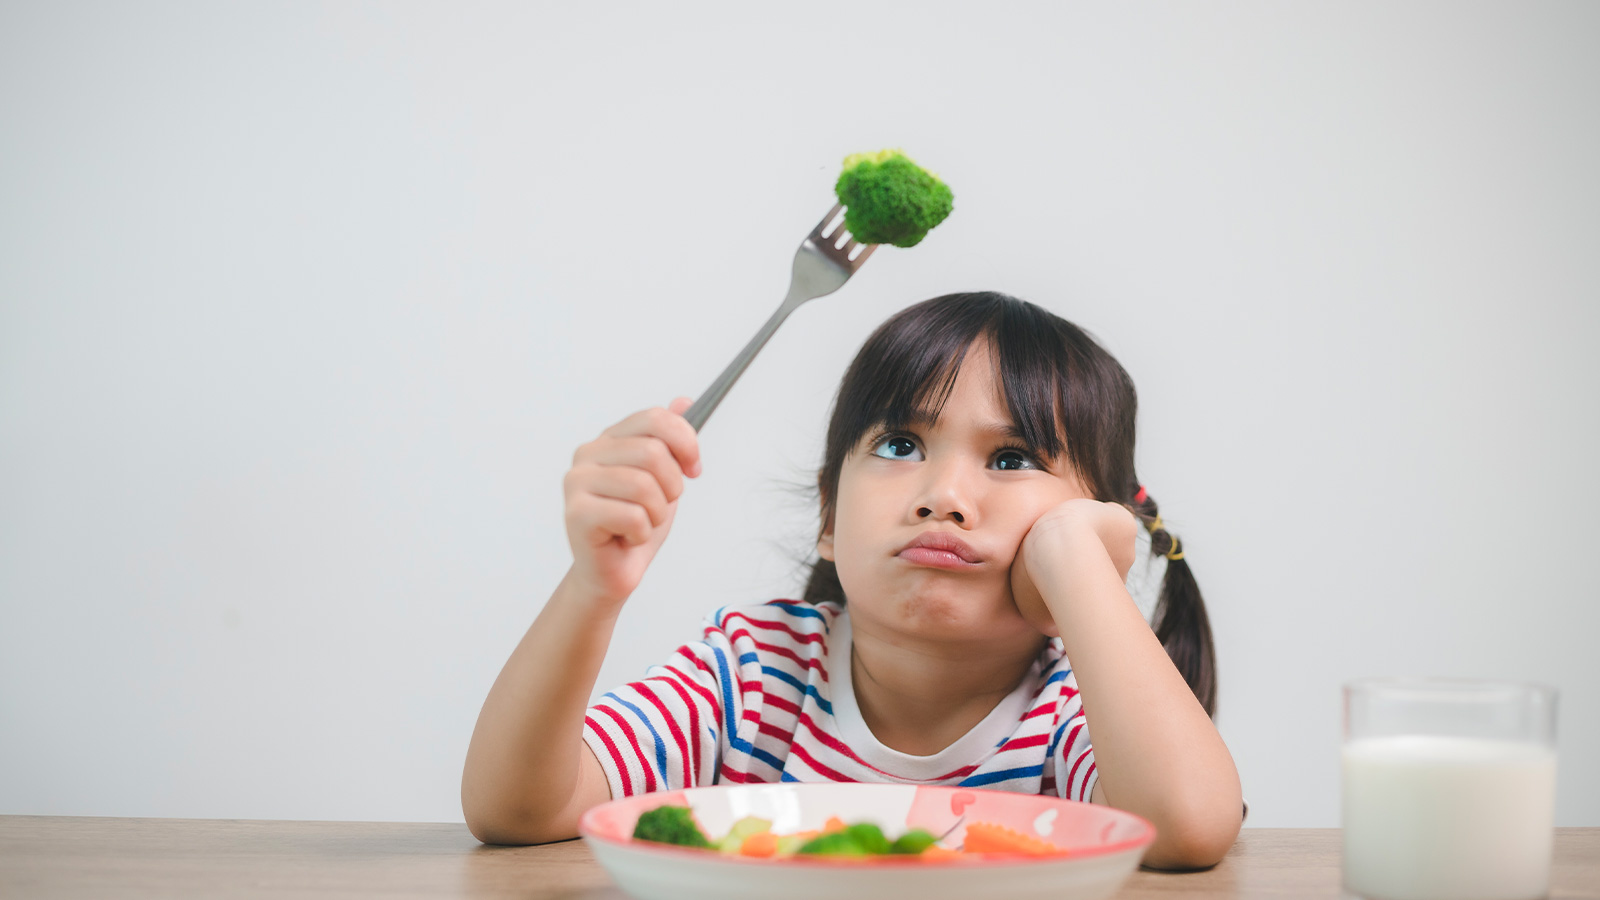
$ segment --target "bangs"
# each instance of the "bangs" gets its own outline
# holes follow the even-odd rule
[[[1024,445],[1044,458],[1054,459],[1071,449],[1063,438],[1061,339],[1055,328],[1033,306],[998,294],[989,302],[940,305],[931,302],[919,316],[898,321],[893,317],[866,343],[846,379],[837,404],[834,437],[852,447],[874,427],[901,430],[923,421],[936,422],[955,384],[968,351],[979,339],[990,343],[996,379],[1012,421]]]

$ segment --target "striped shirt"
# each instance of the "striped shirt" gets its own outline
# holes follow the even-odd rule
[[[933,756],[911,756],[883,745],[871,733],[858,710],[851,681],[849,611],[837,604],[777,600],[761,605],[720,608],[705,620],[701,639],[680,647],[666,663],[649,668],[643,679],[608,692],[586,712],[584,739],[602,764],[614,799],[652,791],[728,783],[813,782],[875,782],[967,786],[1087,800],[1098,777],[1076,683],[1058,638],[1050,641],[1017,687],[963,737]]]

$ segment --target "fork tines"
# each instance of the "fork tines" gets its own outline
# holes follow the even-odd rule
[[[844,227],[844,206],[836,203],[820,222],[810,237],[811,242],[826,256],[835,263],[846,267],[852,272],[859,268],[878,245],[859,243]]]

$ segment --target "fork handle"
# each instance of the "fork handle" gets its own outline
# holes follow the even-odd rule
[[[800,305],[791,294],[780,306],[742,350],[717,378],[685,412],[684,416],[698,433],[707,419],[787,316]]]

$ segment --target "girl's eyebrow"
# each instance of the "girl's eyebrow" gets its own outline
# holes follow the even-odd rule
[[[1024,441],[1024,434],[1018,426],[1012,422],[993,421],[979,424],[977,430],[982,434],[999,438],[1010,438],[1020,441]],[[911,413],[908,420],[909,425],[922,428],[932,428],[934,424],[934,416],[925,410],[916,410]]]

